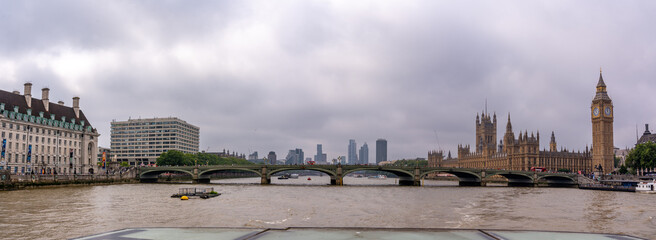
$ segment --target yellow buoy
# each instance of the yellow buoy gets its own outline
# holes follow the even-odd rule
[[[181,200],[187,200],[190,199],[186,196],[183,196],[182,195]]]

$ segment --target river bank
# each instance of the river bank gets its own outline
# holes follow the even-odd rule
[[[63,175],[35,174],[20,175],[16,174],[11,174],[7,171],[0,171],[0,191],[6,191],[27,189],[40,188],[60,187],[78,185],[105,185],[114,184],[137,183],[136,176],[136,172],[132,170],[125,171],[121,171],[116,174],[82,175],[83,174]]]
[[[46,180],[42,178],[37,180],[37,178],[25,180],[21,179],[17,181],[2,181],[0,184],[0,191],[8,191],[29,189],[42,188],[51,188],[72,186],[85,185],[91,186],[96,185],[127,184],[125,183],[139,183],[135,178],[121,178],[99,177],[74,176],[64,177],[60,176],[60,179],[51,178]]]
[[[656,235],[656,210],[652,205],[654,195],[623,192],[587,191],[571,188],[495,187],[460,187],[453,182],[425,180],[425,187],[395,186],[395,179],[346,178],[344,187],[329,186],[330,177],[313,176],[311,181],[306,178],[281,180],[273,179],[272,185],[259,185],[260,178],[213,180],[211,184],[131,184],[30,189],[0,192],[0,213],[5,221],[0,223],[5,239],[66,239],[126,228],[145,227],[233,227],[259,228],[322,227],[407,228],[502,229],[586,232],[625,234],[651,239]],[[214,188],[221,196],[205,200],[197,199],[186,201],[169,197],[178,191],[180,187]]]

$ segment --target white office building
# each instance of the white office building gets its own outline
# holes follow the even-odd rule
[[[119,162],[128,162],[131,166],[155,164],[158,157],[164,152],[171,150],[176,150],[186,153],[199,153],[199,128],[175,117],[167,118],[133,119],[125,121],[111,121],[111,151],[114,158]]]

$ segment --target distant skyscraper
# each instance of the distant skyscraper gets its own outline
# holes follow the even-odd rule
[[[377,164],[384,161],[387,161],[387,141],[384,139],[378,139],[376,142],[376,162]]]
[[[357,145],[354,139],[350,139],[352,140],[349,140],[348,151],[348,164],[358,164],[357,151]]]
[[[318,163],[326,163],[327,161],[327,156],[326,154],[322,152],[322,144],[317,144],[317,154],[315,156],[315,162]]]
[[[249,154],[248,160],[254,160],[258,159],[258,152],[256,151],[251,154]]]
[[[277,164],[277,157],[275,152],[274,151],[270,151],[267,158],[268,158],[268,162],[273,165]]]
[[[285,163],[291,165],[297,164],[299,165],[303,164],[304,156],[302,149],[298,149],[293,150],[289,150],[289,152],[286,158],[286,159]]]
[[[369,162],[368,154],[369,152],[368,146],[366,142],[362,145],[362,146],[359,151],[359,156],[360,164],[368,164]]]

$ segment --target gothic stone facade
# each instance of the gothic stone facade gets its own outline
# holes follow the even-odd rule
[[[429,167],[447,167],[518,170],[527,171],[534,167],[545,168],[550,171],[556,171],[560,169],[567,169],[573,172],[579,171],[589,173],[595,170],[602,170],[605,174],[613,170],[613,114],[612,102],[606,92],[606,87],[600,74],[596,95],[592,102],[593,147],[582,152],[569,151],[565,147],[558,151],[554,133],[551,134],[549,149],[540,150],[540,134],[521,132],[516,136],[513,131],[509,113],[505,133],[497,147],[497,121],[496,114],[491,115],[484,113],[476,117],[476,144],[473,153],[470,145],[458,145],[458,158],[444,157],[442,151],[432,151],[428,153]]]

